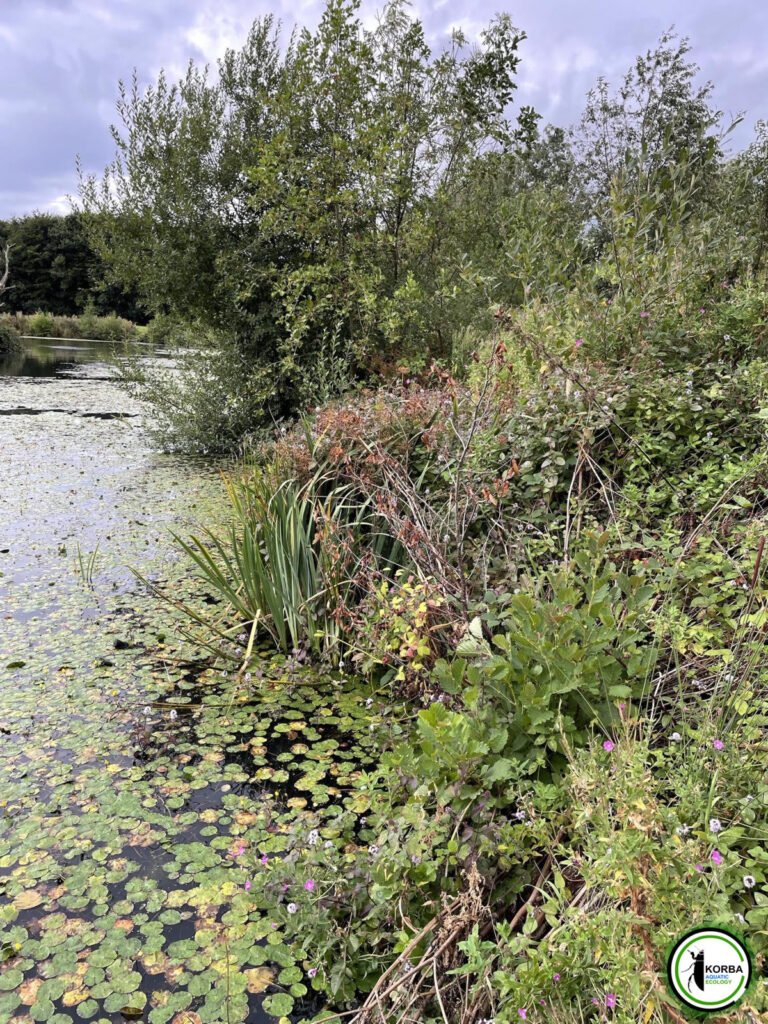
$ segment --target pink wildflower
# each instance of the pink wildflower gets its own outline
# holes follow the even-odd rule
[[[526,1019],[527,1017],[527,1009],[523,1008],[519,1008],[518,1011],[518,1016],[522,1019]]]
[[[310,892],[314,891],[315,887],[315,883],[313,879],[308,879],[304,884],[304,889]]]
[[[614,743],[610,740],[606,740],[602,745],[604,750],[608,752],[613,751],[614,747]]]
[[[608,1009],[615,1009],[617,1002],[617,996],[613,993],[607,993],[605,999],[605,1004]]]
[[[575,347],[578,348],[582,347],[584,343],[584,339],[582,338],[577,338],[574,343]]]
[[[719,865],[723,863],[723,858],[720,852],[716,849],[711,852],[711,859],[715,865]]]
[[[713,748],[719,751],[724,749],[724,744],[722,740],[718,739],[713,741]]]
[[[250,880],[247,880],[244,885],[245,891],[249,891],[251,888],[252,884]]]

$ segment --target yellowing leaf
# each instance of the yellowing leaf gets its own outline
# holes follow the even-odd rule
[[[63,1005],[69,1007],[76,1006],[90,997],[90,989],[83,987],[78,987],[64,993],[62,1000]]]
[[[247,982],[246,988],[249,993],[257,994],[262,992],[272,983],[273,977],[273,972],[266,966],[244,971]]]
[[[35,890],[27,890],[17,895],[13,902],[14,907],[19,910],[24,910],[33,908],[39,906],[42,902],[42,896]]]
[[[31,1006],[35,1005],[38,991],[43,982],[43,978],[34,978],[21,984],[18,989],[18,995],[24,1005]]]

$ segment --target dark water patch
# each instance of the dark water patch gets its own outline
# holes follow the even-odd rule
[[[50,413],[62,413],[69,414],[71,410],[64,408],[55,408],[57,407],[39,409],[35,408],[19,407],[8,409],[0,409],[0,416],[31,415],[42,415]]]

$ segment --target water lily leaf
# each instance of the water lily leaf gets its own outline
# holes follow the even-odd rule
[[[10,991],[18,988],[21,984],[23,980],[23,974],[21,970],[14,968],[0,975],[0,991]]]
[[[43,902],[43,898],[41,894],[35,890],[27,890],[20,893],[14,898],[13,903],[14,907],[19,910],[24,910],[33,908],[38,906]]]
[[[137,1019],[142,1017],[147,1001],[147,997],[144,992],[138,991],[131,995],[129,1002],[121,1008],[120,1012],[125,1017],[129,1019]]]
[[[245,971],[246,983],[247,991],[253,994],[260,993],[266,989],[272,983],[274,975],[272,971],[266,967],[259,967]]]
[[[274,993],[264,998],[263,1007],[264,1011],[272,1016],[279,1017],[286,1017],[292,1012],[294,1001],[292,997],[285,993]]]

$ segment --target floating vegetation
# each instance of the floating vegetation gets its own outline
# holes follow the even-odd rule
[[[343,677],[320,677],[285,656],[259,656],[248,689],[190,645],[170,645],[176,614],[139,585],[127,566],[191,591],[194,585],[175,559],[167,527],[183,527],[176,508],[214,524],[222,491],[216,473],[148,452],[135,425],[63,414],[0,419],[0,444],[6,454],[0,514],[10,524],[0,556],[0,604],[4,610],[0,672],[0,1021],[69,1024],[74,1020],[187,1024],[309,1016],[319,1008],[304,950],[285,937],[266,892],[246,891],[247,869],[233,853],[239,843],[268,857],[280,857],[298,830],[324,829],[353,845],[356,815],[363,811],[356,780],[373,762],[376,739],[363,693]],[[70,402],[136,411],[108,380],[94,381],[92,367],[84,382],[29,380],[8,382],[11,404],[67,407]],[[67,545],[80,552],[82,579],[63,571]]]

